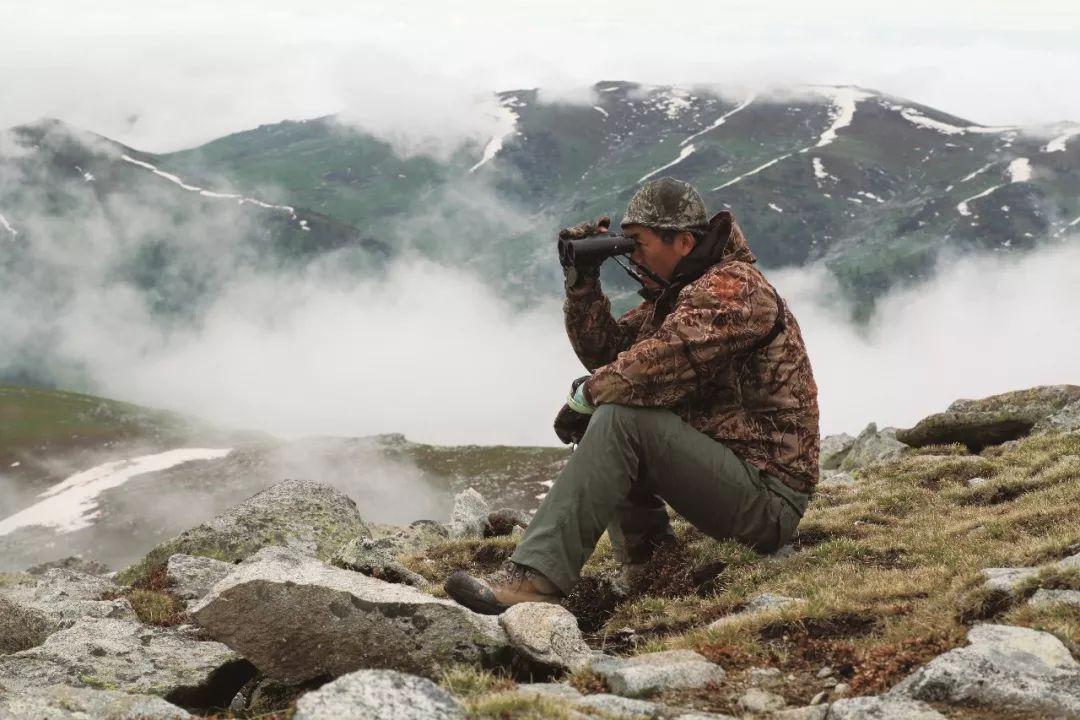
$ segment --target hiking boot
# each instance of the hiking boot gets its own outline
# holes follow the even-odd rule
[[[514,604],[528,602],[536,602],[559,603],[564,597],[562,592],[549,580],[539,572],[527,567],[511,563],[511,567],[504,573],[504,577],[487,582],[474,577],[463,571],[458,571],[451,574],[444,583],[444,588],[448,595],[460,604],[478,613],[493,615],[500,614]]]
[[[626,597],[634,590],[639,589],[647,583],[648,578],[646,570],[648,564],[643,562],[641,563],[627,563],[620,566],[619,575],[613,583],[613,589],[615,593],[622,597]]]

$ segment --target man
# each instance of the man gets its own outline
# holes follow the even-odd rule
[[[632,583],[657,546],[673,538],[666,505],[715,539],[734,538],[766,553],[776,550],[793,536],[817,480],[819,444],[817,390],[798,324],[789,309],[755,265],[755,259],[731,213],[723,211],[709,220],[701,197],[690,184],[666,177],[645,184],[630,202],[622,222],[623,233],[635,243],[630,259],[643,275],[643,302],[616,321],[600,288],[598,267],[568,269],[564,313],[571,345],[591,375],[575,385],[555,424],[561,440],[580,442],[518,544],[507,579],[489,584],[459,571],[446,580],[447,594],[478,612],[496,614],[519,602],[557,602],[568,593],[606,528],[625,583]],[[608,218],[564,230],[560,237],[578,238],[607,233]]]

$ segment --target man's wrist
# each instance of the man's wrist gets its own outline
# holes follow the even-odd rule
[[[567,405],[576,412],[583,414],[590,415],[594,413],[595,407],[586,400],[585,389],[586,382],[582,382],[574,389],[570,393],[567,400]]]

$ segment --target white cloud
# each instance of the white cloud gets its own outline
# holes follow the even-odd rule
[[[405,147],[418,147],[414,130],[440,138],[456,133],[473,138],[488,134],[474,125],[465,108],[484,92],[546,86],[551,97],[577,97],[598,80],[719,85],[741,98],[747,89],[796,83],[857,84],[905,97],[984,124],[1028,124],[1080,119],[1080,95],[1071,91],[1073,68],[1080,66],[1080,8],[1064,0],[935,3],[919,0],[892,7],[833,0],[810,4],[794,2],[703,2],[681,6],[677,12],[645,2],[548,3],[533,7],[477,0],[448,5],[412,0],[373,7],[333,0],[298,7],[284,0],[159,2],[149,6],[129,0],[105,0],[91,4],[46,0],[31,4],[0,0],[0,65],[8,72],[0,128],[52,115],[149,151],[176,149],[263,123],[346,111],[377,132],[406,136]]]

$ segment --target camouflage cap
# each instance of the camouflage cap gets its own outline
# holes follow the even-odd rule
[[[700,195],[694,187],[688,183],[669,177],[664,177],[645,183],[629,202],[625,215],[621,223],[623,227],[634,224],[656,229],[671,230],[682,230],[690,228],[703,228],[708,225],[708,219],[704,203]]]

